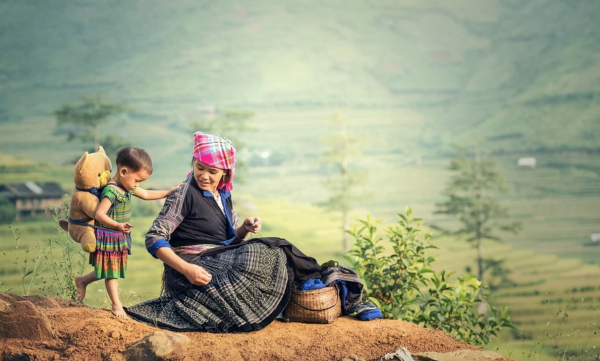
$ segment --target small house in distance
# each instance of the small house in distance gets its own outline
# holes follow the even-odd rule
[[[26,182],[22,183],[4,184],[0,185],[0,195],[6,198],[15,206],[16,212],[16,222],[26,217],[33,217],[37,215],[45,215],[47,207],[59,207],[62,201],[62,197],[67,193],[58,183],[52,182]]]
[[[600,233],[593,233],[590,235],[590,239],[592,243],[596,244],[600,244]]]
[[[407,157],[409,158],[405,158],[405,163],[411,165],[421,166],[423,162],[421,157]]]
[[[525,158],[520,158],[518,161],[518,166],[521,167],[535,168],[536,166],[536,158],[534,157],[523,157]]]

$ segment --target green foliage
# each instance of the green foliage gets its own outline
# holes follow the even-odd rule
[[[477,312],[477,305],[485,301],[485,297],[480,292],[481,284],[474,275],[467,275],[451,281],[446,271],[436,272],[431,268],[435,258],[428,256],[428,250],[436,248],[431,242],[430,234],[422,234],[421,219],[412,217],[412,209],[408,206],[405,214],[398,214],[400,219],[394,227],[390,227],[387,232],[387,242],[382,242],[382,238],[378,237],[376,223],[369,217],[365,220],[359,220],[362,226],[347,232],[357,240],[348,258],[356,271],[364,280],[366,298],[379,306],[384,317],[409,321],[430,328],[441,329],[457,338],[476,345],[484,345],[504,327],[512,327],[507,306],[499,311],[490,306],[488,316]]]
[[[16,209],[14,205],[6,197],[0,196],[0,224],[6,224],[12,222],[14,222],[16,214]]]
[[[129,106],[123,103],[111,103],[104,96],[98,95],[94,96],[81,96],[79,105],[64,104],[58,109],[53,112],[57,120],[57,127],[58,134],[66,132],[68,140],[79,140],[82,142],[94,142],[94,151],[100,145],[107,144],[108,148],[107,150],[114,151],[126,143],[123,137],[112,135],[101,138],[99,134],[99,127],[107,122],[110,118],[129,110]]]
[[[521,224],[517,222],[508,223],[500,221],[509,216],[507,208],[501,206],[496,199],[498,192],[505,191],[504,179],[497,168],[497,163],[490,159],[480,159],[477,155],[474,160],[461,156],[456,156],[450,163],[449,169],[454,172],[446,188],[445,193],[448,199],[441,203],[437,204],[438,209],[436,213],[458,216],[463,227],[450,233],[457,235],[465,235],[468,242],[476,243],[481,240],[501,241],[499,237],[495,235],[494,231],[499,229],[505,231],[516,232],[521,228]]]

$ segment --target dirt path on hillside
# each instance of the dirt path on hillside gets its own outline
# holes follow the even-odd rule
[[[411,353],[424,352],[448,352],[467,349],[474,350],[478,348],[453,339],[442,331],[428,330],[408,322],[388,320],[359,321],[350,317],[342,317],[328,325],[275,322],[261,331],[238,334],[216,334],[196,332],[183,333],[192,340],[188,345],[187,354],[192,360],[339,360],[353,353],[368,360],[377,360],[387,353],[393,352],[400,347],[406,347]],[[55,337],[37,340],[20,338],[5,338],[0,341],[6,355],[29,355],[23,360],[121,360],[123,351],[137,340],[157,330],[151,326],[131,320],[116,319],[108,310],[90,308],[63,299],[34,296],[24,298],[0,293],[0,300],[14,303],[23,300],[31,301],[42,314],[46,315],[55,333]],[[25,320],[28,315],[17,315],[20,319]]]

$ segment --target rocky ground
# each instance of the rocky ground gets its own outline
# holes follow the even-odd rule
[[[510,360],[497,354],[483,351],[473,346],[453,339],[443,331],[429,330],[407,322],[392,320],[377,320],[362,322],[350,317],[342,317],[327,325],[275,322],[261,331],[240,334],[178,333],[163,331],[148,325],[131,320],[122,320],[115,317],[107,310],[90,308],[73,302],[57,298],[36,296],[21,297],[10,294],[0,294],[0,360],[105,360],[109,361],[126,360],[342,360],[378,360],[402,347],[406,348],[416,361],[433,360],[438,361],[461,360],[477,361]]]

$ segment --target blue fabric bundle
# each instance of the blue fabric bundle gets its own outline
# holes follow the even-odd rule
[[[305,291],[319,289],[326,287],[326,285],[320,280],[322,279],[318,279],[312,278],[314,279],[308,279],[301,287],[302,290]]]
[[[348,287],[346,281],[339,279],[334,279],[333,284],[338,288],[341,301],[341,304],[344,315],[349,315],[355,313],[355,317],[359,320],[364,321],[369,321],[374,319],[383,318],[381,311],[371,302],[356,302],[360,297],[360,295],[356,295],[357,290],[350,292]],[[301,290],[306,291],[320,289],[326,287],[326,284],[320,279],[314,278],[308,280],[301,285]],[[360,284],[359,290],[362,291],[362,284]],[[353,286],[356,288],[357,284]]]

